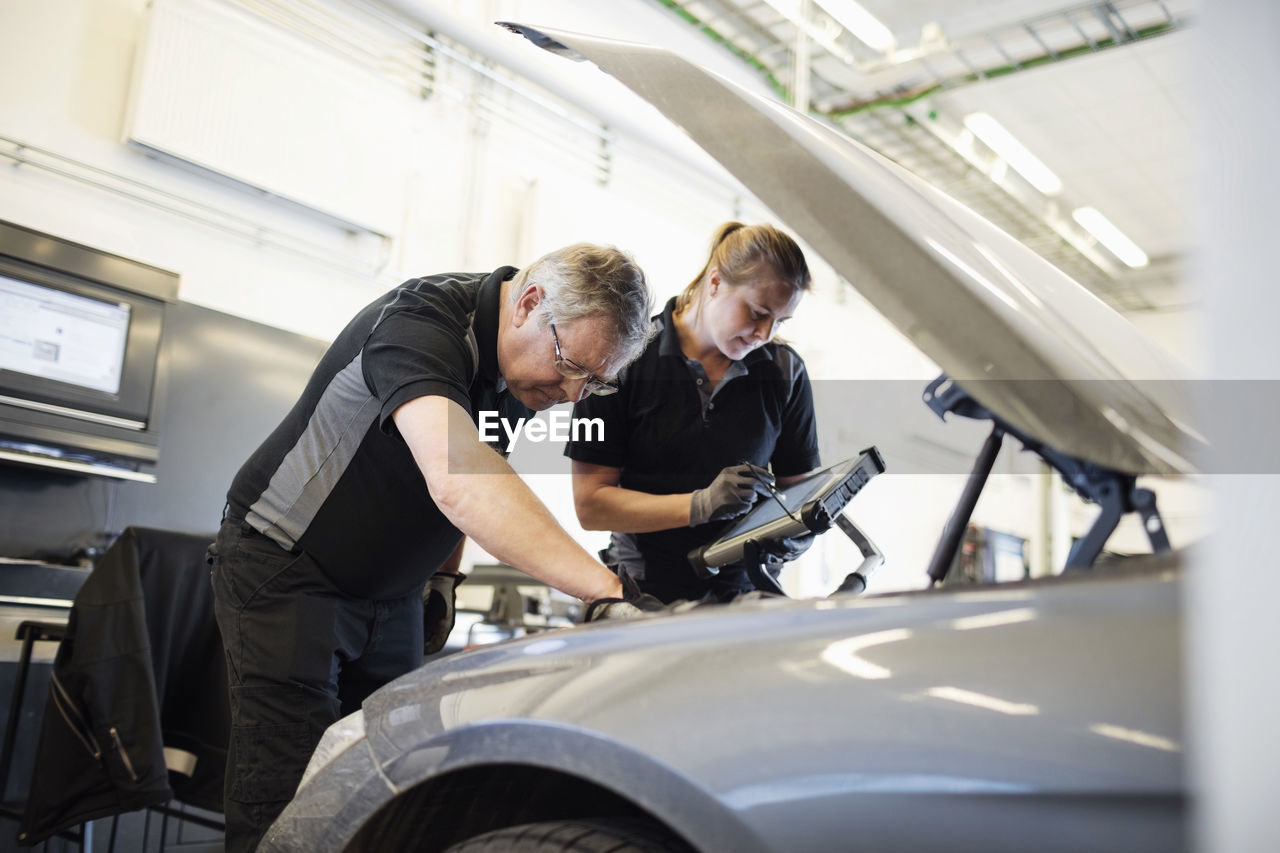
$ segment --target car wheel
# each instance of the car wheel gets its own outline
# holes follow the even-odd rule
[[[445,853],[604,853],[693,853],[692,849],[677,836],[651,821],[630,818],[563,820],[527,824],[491,831],[448,847]]]

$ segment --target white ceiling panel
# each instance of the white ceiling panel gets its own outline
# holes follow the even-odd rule
[[[1063,201],[1071,206],[1096,206],[1152,257],[1184,255],[1187,237],[1185,197],[1188,188],[1190,123],[1180,105],[1192,101],[1190,76],[1182,72],[1191,35],[1189,29],[1154,39],[955,89],[937,98],[939,108],[957,116],[981,110],[995,117],[1064,180]]]

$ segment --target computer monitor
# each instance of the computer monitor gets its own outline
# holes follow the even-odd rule
[[[158,459],[159,431],[155,418],[162,385],[161,341],[166,302],[177,295],[177,275],[0,220],[0,460],[114,476],[154,465]]]

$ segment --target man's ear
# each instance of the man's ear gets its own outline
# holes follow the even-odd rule
[[[519,327],[532,316],[542,300],[543,292],[538,284],[530,282],[526,284],[517,298],[513,307],[512,322],[515,327]]]

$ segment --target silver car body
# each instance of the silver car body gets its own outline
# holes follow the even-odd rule
[[[1009,850],[1173,851],[1184,848],[1177,571],[1156,568],[999,586],[836,600],[760,600],[617,624],[594,624],[462,653],[404,676],[371,696],[363,708],[363,731],[344,741],[341,722],[318,753],[317,766],[267,838],[264,850],[335,851],[349,849],[430,849],[501,824],[512,804],[496,800],[471,805],[493,823],[457,827],[430,808],[464,777],[474,787],[475,773],[510,774],[515,767],[536,768],[548,787],[562,787],[568,806],[588,787],[612,792],[675,831],[699,851],[986,851]],[[401,816],[377,813],[402,798]]]
[[[664,823],[699,851],[964,850],[1176,850],[1185,847],[1181,740],[1178,572],[1166,564],[989,588],[808,601],[761,600],[617,624],[595,624],[452,656],[399,679],[371,696],[361,713],[332,727],[295,798],[267,836],[263,850],[434,849],[488,829],[539,818],[630,812]],[[593,61],[654,104],[730,170],[979,402],[1024,433],[1078,458],[1132,474],[1189,472],[1199,440],[1178,393],[1181,370],[1118,315],[1026,248],[912,175],[805,115],[761,98],[659,48],[512,25],[544,48]]]

